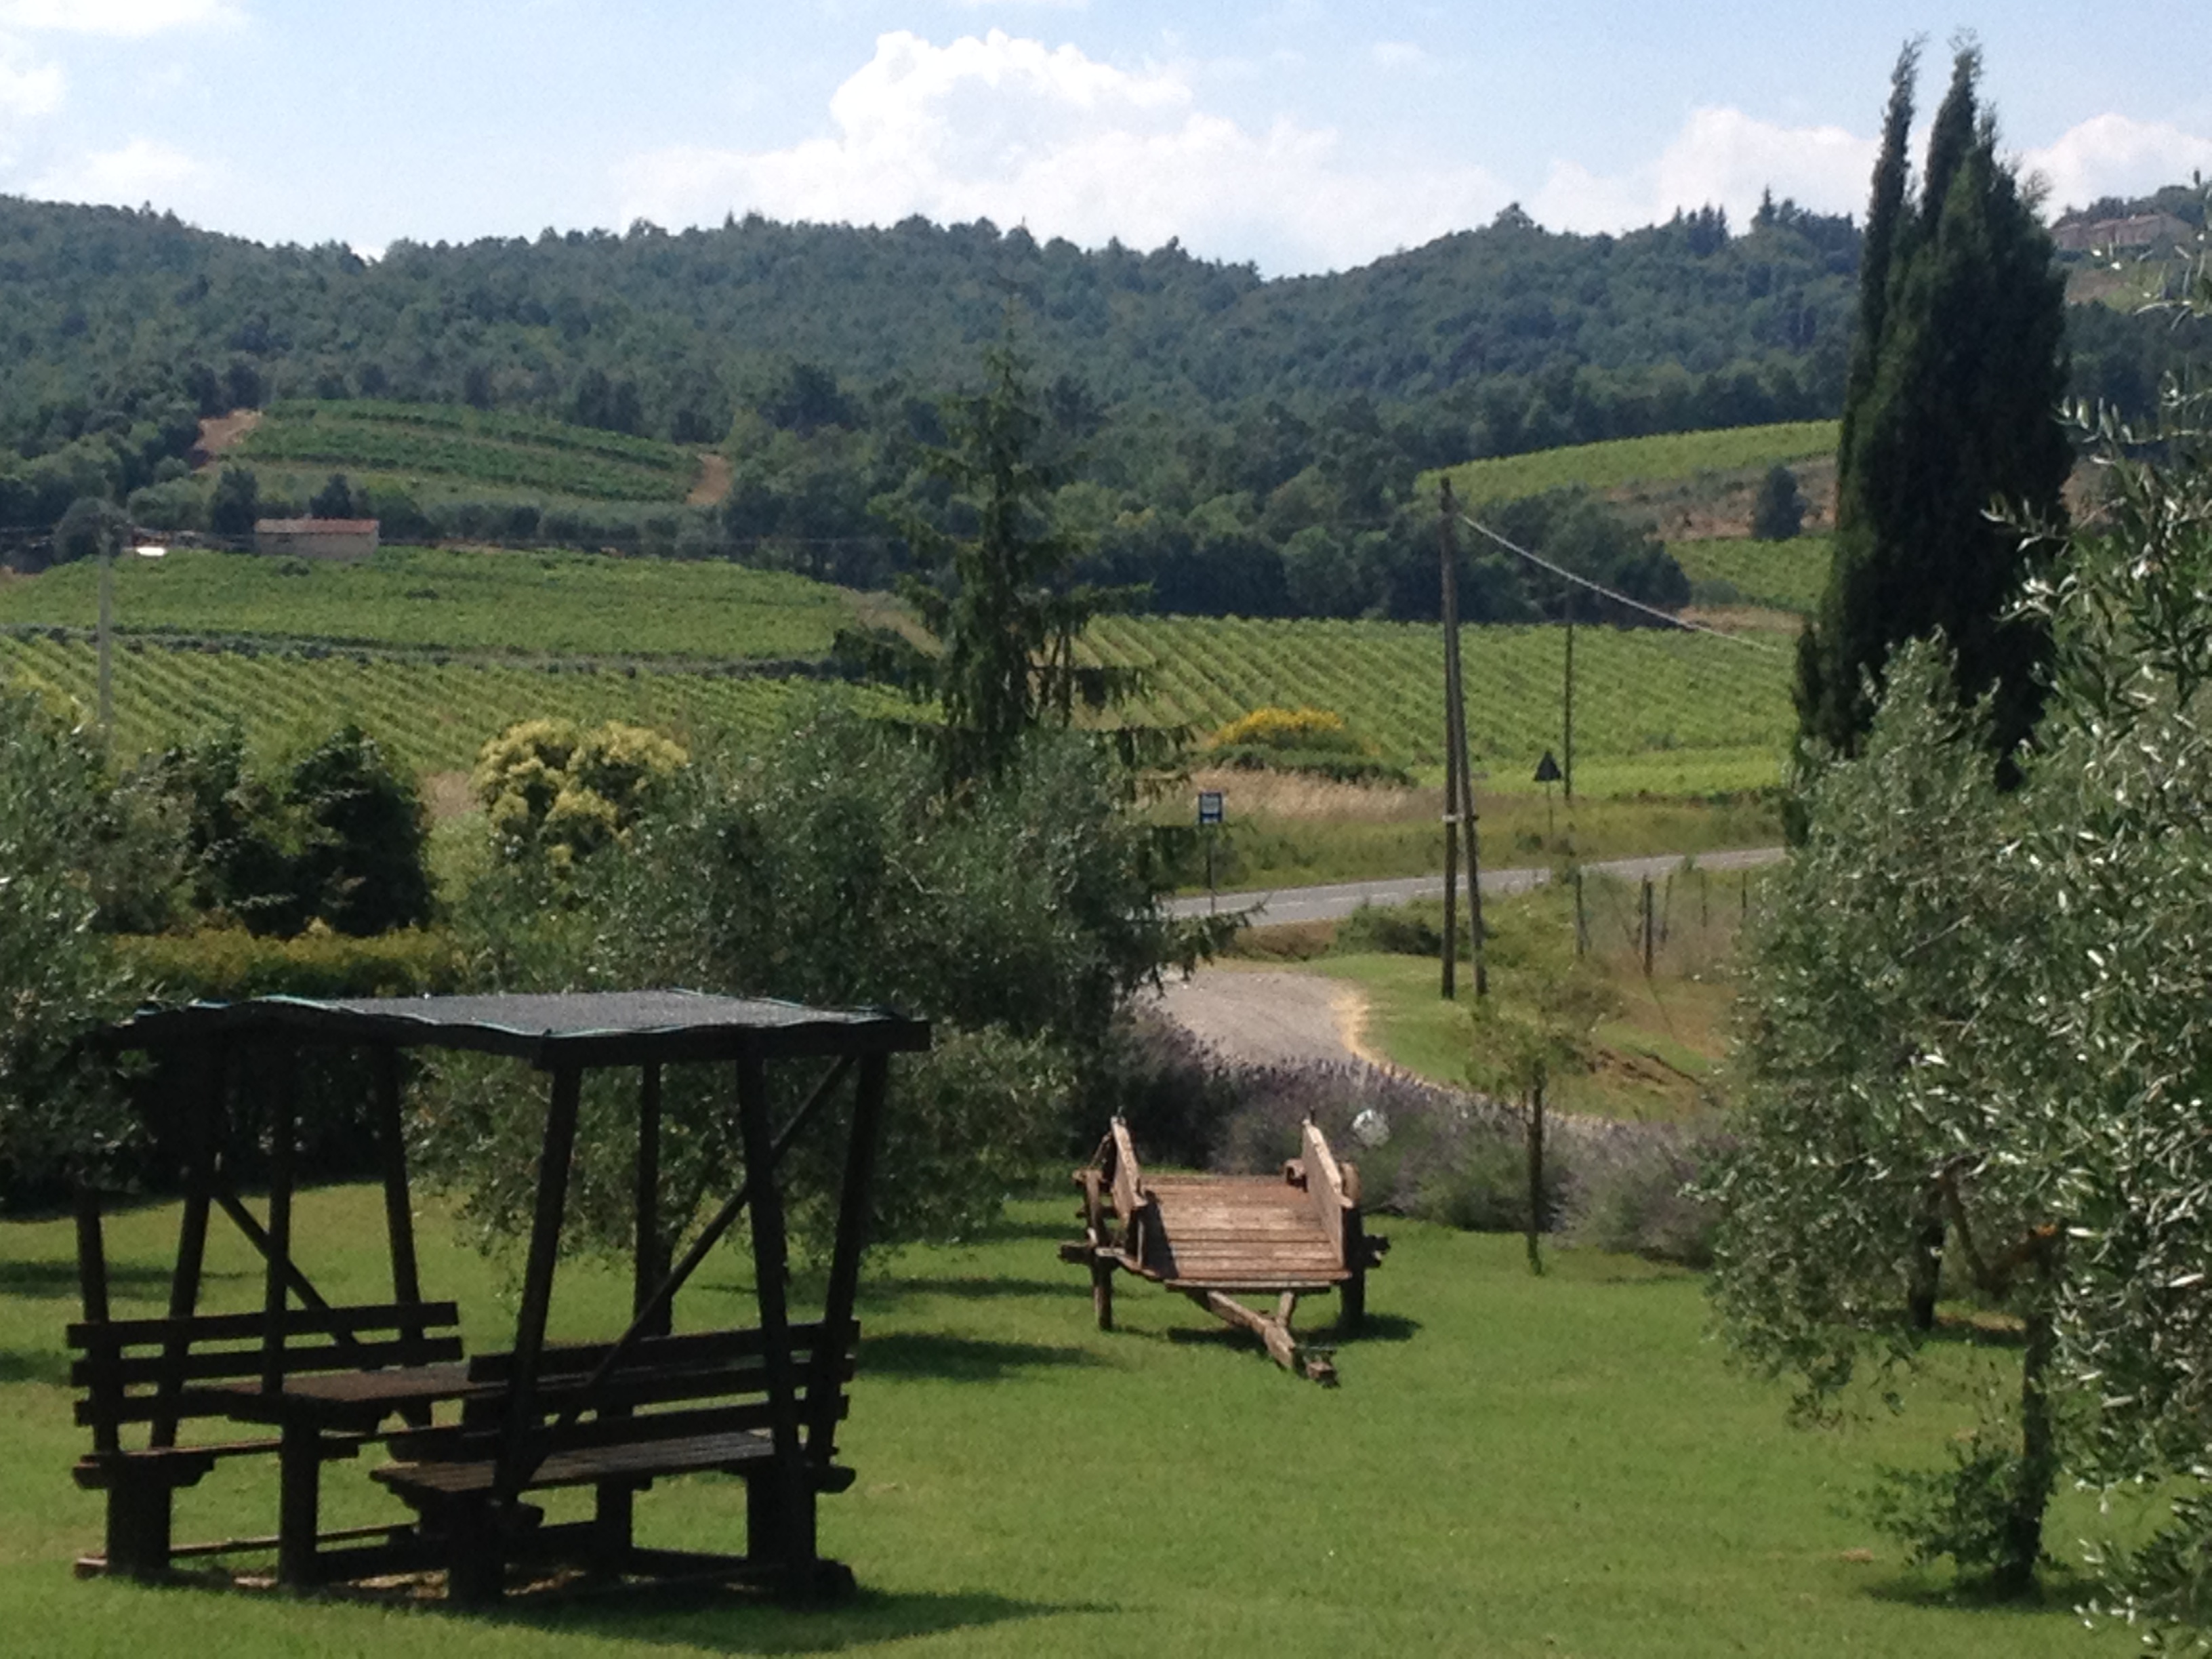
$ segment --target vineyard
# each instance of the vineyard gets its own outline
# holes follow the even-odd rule
[[[264,651],[173,649],[135,640],[115,653],[112,678],[117,750],[132,756],[237,721],[256,749],[276,751],[324,735],[343,720],[356,720],[407,769],[421,773],[468,768],[485,740],[514,720],[561,715],[589,724],[613,719],[651,726],[700,748],[743,744],[769,730],[793,697],[811,690],[807,682],[706,673],[570,667],[564,670],[483,662],[441,664],[364,653],[313,656]],[[0,637],[0,678],[18,675],[33,686],[61,693],[88,713],[96,700],[96,653],[88,642],[37,637]]]
[[[1671,543],[1668,549],[1692,582],[1725,582],[1743,601],[1808,616],[1815,610],[1828,573],[1831,537],[1820,533],[1773,544],[1738,538]]]
[[[354,566],[182,550],[161,561],[124,559],[117,572],[115,701],[118,742],[125,753],[166,744],[235,716],[258,744],[278,744],[355,718],[418,771],[465,766],[484,738],[513,720],[541,714],[638,720],[707,745],[757,737],[856,616],[860,597],[797,577],[734,566],[590,555],[394,548]],[[1256,707],[1316,705],[1335,711],[1384,761],[1422,773],[1441,767],[1441,632],[1431,623],[1115,617],[1094,623],[1087,646],[1097,660],[1142,670],[1146,694],[1123,718],[1208,733]],[[1706,793],[1773,783],[1791,726],[1786,637],[1583,628],[1577,633],[1577,780],[1590,793]],[[1471,628],[1465,635],[1471,749],[1495,788],[1524,783],[1544,750],[1559,748],[1563,633],[1550,627]],[[0,675],[15,669],[91,706],[98,569],[82,562],[0,583]],[[1813,563],[1810,539],[1778,546],[1712,543],[1755,562],[1743,574],[1778,588],[1774,572]]]
[[[1738,472],[1833,454],[1838,440],[1837,423],[1832,420],[1692,432],[1612,441],[1463,463],[1446,470],[1463,505],[1514,499],[1576,484],[1602,491],[1633,483],[1692,477],[1700,473]],[[1439,473],[1419,478],[1416,493],[1433,495]]]
[[[688,562],[579,554],[391,548],[357,565],[181,550],[161,560],[124,559],[116,570],[114,617],[121,635],[160,634],[552,655],[721,659],[817,660],[854,617],[841,591],[791,574],[756,571],[720,562]],[[0,624],[87,629],[96,623],[99,573],[93,564],[60,565],[35,577],[0,582]]]
[[[250,464],[343,471],[356,483],[398,483],[416,490],[432,484],[449,493],[495,491],[611,501],[682,501],[699,466],[693,454],[673,444],[545,420],[452,406],[360,401],[281,401],[271,407],[235,453]]]
[[[1374,622],[1115,617],[1095,623],[1088,638],[1100,661],[1143,671],[1148,695],[1133,713],[1146,723],[1185,725],[1206,734],[1256,707],[1316,705],[1336,711],[1387,760],[1414,769],[1442,767],[1442,632],[1433,625]],[[1778,638],[1584,628],[1577,631],[1577,764],[1602,775],[1605,793],[1742,788],[1773,782],[1794,721],[1789,692],[1790,655]],[[1505,785],[1527,777],[1545,750],[1559,748],[1564,630],[1548,626],[1469,629],[1463,637],[1470,748],[1476,764]]]

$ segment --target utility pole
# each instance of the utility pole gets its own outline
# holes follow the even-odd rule
[[[1445,647],[1445,700],[1444,745],[1446,765],[1442,819],[1444,831],[1444,904],[1441,972],[1441,994],[1443,1000],[1455,1000],[1457,941],[1458,778],[1461,759],[1450,644],[1456,621],[1455,556],[1451,489],[1448,476],[1443,483],[1440,522],[1440,574]]]
[[[98,599],[97,632],[97,694],[98,723],[104,738],[112,735],[111,653],[112,611],[115,562],[121,530],[112,525],[103,525],[101,537],[101,562]]]
[[[1567,590],[1563,706],[1563,789],[1565,800],[1571,807],[1573,802],[1574,752],[1573,738],[1575,614],[1579,593],[1571,584]]]
[[[1455,815],[1465,838],[1469,896],[1469,917],[1476,997],[1486,997],[1487,985],[1477,830],[1466,727],[1455,570],[1455,524],[1456,511],[1449,474],[1441,483],[1440,537],[1446,684],[1448,768],[1446,818],[1449,846],[1450,822]],[[1450,922],[1451,870],[1448,854],[1447,921]],[[1455,942],[1447,927],[1446,962],[1455,954]]]

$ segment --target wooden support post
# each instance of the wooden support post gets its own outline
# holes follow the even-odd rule
[[[285,1370],[284,1315],[289,1304],[294,1166],[295,1121],[298,1060],[296,1052],[287,1048],[277,1063],[269,1100],[269,1242],[264,1267],[262,1391],[272,1395],[281,1390]]]
[[[654,1293],[665,1275],[667,1250],[659,1216],[662,1088],[662,1068],[657,1061],[644,1066],[641,1076],[635,1199],[635,1224],[633,1301],[633,1317],[645,1316],[651,1309]],[[662,1306],[651,1334],[665,1334],[672,1326],[672,1307]]]
[[[398,1055],[395,1048],[384,1043],[373,1051],[372,1062],[374,1081],[384,1201],[395,1302],[402,1307],[418,1307],[422,1298],[408,1172]],[[403,1334],[410,1340],[422,1340],[421,1325],[403,1326]]]
[[[76,1191],[75,1212],[81,1300],[84,1322],[90,1325],[106,1324],[111,1316],[100,1196],[89,1184],[81,1184]],[[118,1419],[122,1391],[115,1365],[118,1357],[114,1348],[103,1346],[87,1350],[89,1375],[88,1392],[94,1404],[94,1443],[96,1453],[113,1453],[119,1445]]]
[[[738,1118],[747,1172],[757,1285],[774,1448],[774,1472],[754,1478],[770,1481],[775,1496],[768,1510],[777,1516],[770,1548],[783,1567],[787,1593],[804,1597],[811,1592],[816,1552],[813,1491],[799,1434],[799,1407],[790,1350],[786,1279],[787,1268],[786,1225],[768,1121],[768,1091],[764,1065],[756,1055],[736,1062]],[[759,1557],[762,1539],[749,1539],[748,1554]]]
[[[316,1553],[319,1525],[319,1480],[322,1458],[319,1434],[312,1425],[294,1422],[283,1426],[279,1447],[279,1502],[276,1582],[289,1589],[307,1589],[318,1581]]]
[[[217,1043],[194,1049],[185,1065],[185,1195],[168,1310],[172,1320],[187,1319],[196,1311],[205,1250],[217,1125],[222,1109],[228,1057],[226,1048]],[[163,1371],[158,1392],[162,1401],[173,1401],[181,1390],[186,1340],[180,1330],[165,1343]],[[173,1412],[158,1413],[150,1425],[149,1444],[158,1449],[174,1446],[178,1424]]]
[[[531,1470],[537,1379],[549,1312],[580,1101],[581,1073],[574,1063],[563,1063],[556,1069],[538,1172],[536,1203],[514,1347],[514,1357],[495,1492],[501,1504],[514,1500]]]
[[[877,1053],[865,1057],[860,1064],[841,1197],[838,1224],[826,1293],[820,1340],[814,1355],[806,1446],[809,1461],[817,1468],[828,1468],[834,1456],[842,1358],[855,1340],[854,1304],[871,1207],[876,1159],[888,1086],[889,1056]]]

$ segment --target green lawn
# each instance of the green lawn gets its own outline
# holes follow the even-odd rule
[[[0,1623],[9,1654],[426,1655],[768,1654],[896,1649],[900,1654],[1284,1654],[2078,1656],[2133,1651],[2124,1632],[2084,1633],[2063,1589],[2029,1612],[1951,1605],[1939,1579],[1906,1570],[1861,1517],[1856,1497],[1875,1460],[1929,1460],[1973,1412],[1965,1370],[1987,1356],[1950,1349],[1913,1414],[1837,1432],[1790,1429],[1778,1389],[1733,1372],[1707,1340],[1698,1280],[1625,1260],[1559,1252],[1543,1280],[1522,1270],[1519,1241],[1389,1221],[1396,1247],[1371,1289],[1376,1334],[1340,1350],[1340,1390],[1295,1382],[1180,1298],[1133,1285],[1119,1298],[1120,1332],[1095,1331],[1080,1274],[1054,1259],[1071,1206],[1066,1198],[1016,1204],[1009,1224],[969,1245],[905,1252],[877,1273],[863,1297],[867,1333],[844,1445],[859,1484],[823,1504],[825,1547],[855,1566],[866,1595],[846,1609],[806,1616],[751,1604],[520,1609],[492,1618],[72,1581],[69,1560],[97,1540],[99,1504],[67,1479],[80,1434],[70,1426],[60,1328],[75,1307],[66,1222],[0,1224]],[[349,1188],[303,1199],[307,1264],[336,1296],[374,1294],[374,1254],[332,1243],[376,1236],[374,1194]],[[644,1531],[711,1548],[736,1542],[744,1503],[732,1481],[675,1482],[641,1504]],[[427,1282],[461,1299],[471,1345],[500,1342],[508,1280],[453,1243],[434,1215],[425,1228]],[[268,1526],[270,1472],[232,1466],[179,1502],[184,1534]],[[154,1206],[118,1220],[111,1239],[124,1284],[141,1300],[158,1295],[175,1211]],[[572,1263],[555,1315],[565,1332],[603,1331],[615,1318],[620,1279]],[[743,1316],[742,1275],[725,1256],[689,1316]],[[258,1294],[241,1251],[224,1236],[210,1295],[243,1306]],[[361,1464],[333,1467],[338,1517],[380,1514]],[[2094,1525],[2088,1504],[2068,1494],[2051,1528],[2058,1546]]]

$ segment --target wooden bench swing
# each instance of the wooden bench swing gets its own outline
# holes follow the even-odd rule
[[[106,1548],[79,1568],[158,1580],[179,1560],[274,1549],[278,1585],[295,1589],[442,1569],[453,1601],[495,1601],[518,1571],[533,1581],[662,1579],[757,1584],[805,1600],[849,1590],[853,1575],[817,1552],[815,1498],[852,1482],[835,1455],[858,1342],[854,1306],[891,1054],[927,1047],[928,1026],[884,1011],[842,1012],[678,991],[320,1001],[277,997],[142,1014],[108,1033],[110,1048],[167,1056],[156,1127],[184,1153],[184,1215],[166,1317],[112,1317],[98,1200],[80,1200],[77,1242],[85,1318],[71,1327],[79,1419],[94,1435],[76,1480],[107,1495]],[[454,1304],[423,1299],[417,1274],[400,1110],[398,1050],[410,1046],[469,1049],[518,1058],[551,1076],[533,1215],[512,1349],[464,1358]],[[325,1301],[294,1259],[292,1218],[295,1104],[281,1082],[261,1099],[229,1099],[245,1049],[292,1051],[313,1044],[367,1050],[374,1070],[393,1291],[389,1305],[337,1307]],[[633,1067],[640,1074],[633,1320],[609,1343],[556,1346],[545,1340],[586,1072]],[[744,1176],[677,1259],[659,1211],[663,1065],[729,1062]],[[794,1322],[787,1304],[787,1235],[778,1164],[798,1135],[836,1116],[826,1108],[854,1077],[832,1255],[821,1318]],[[659,1479],[707,1470],[739,1475],[747,1486],[744,1553],[641,1546],[633,1533],[635,1496]],[[259,1455],[276,1464],[276,1533],[179,1546],[171,1538],[173,1497],[223,1460]],[[676,1333],[675,1297],[742,1216],[749,1221],[760,1317],[757,1328]],[[325,1533],[319,1526],[321,1469],[380,1439],[392,1456],[372,1477],[412,1510],[414,1518]],[[209,1314],[198,1307],[209,1220],[220,1210],[264,1258],[259,1309]],[[253,1214],[228,1180],[225,1138],[267,1135],[270,1187],[264,1219]],[[803,1104],[779,1128],[769,1122],[769,1066],[811,1060],[830,1062]],[[592,1516],[555,1525],[526,1495],[572,1486],[594,1491]],[[256,1431],[194,1442],[179,1430],[219,1420]]]
[[[1389,1249],[1389,1239],[1365,1232],[1356,1166],[1337,1161],[1319,1127],[1309,1118],[1302,1127],[1302,1157],[1285,1162],[1279,1176],[1148,1175],[1140,1169],[1126,1123],[1116,1117],[1092,1162],[1073,1172],[1084,1196],[1085,1238],[1060,1246],[1061,1260],[1089,1267],[1098,1328],[1113,1329],[1114,1274],[1119,1269],[1180,1291],[1221,1319],[1258,1335],[1278,1364],[1291,1371],[1330,1385],[1337,1380],[1330,1355],[1301,1344],[1291,1328],[1299,1297],[1336,1291],[1340,1294],[1339,1332],[1354,1334],[1365,1319],[1365,1275]],[[1275,1297],[1273,1311],[1255,1310],[1236,1298],[1254,1294]]]

